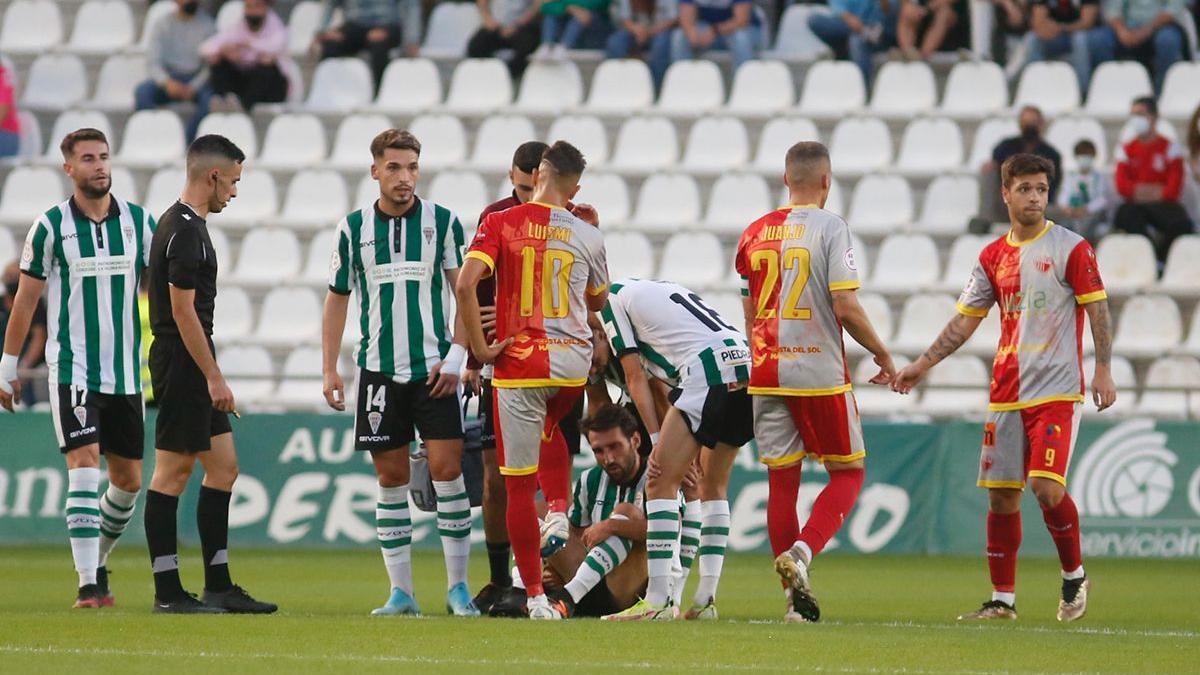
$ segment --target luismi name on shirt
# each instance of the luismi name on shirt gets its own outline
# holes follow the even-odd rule
[[[431,278],[432,267],[429,263],[417,261],[380,264],[374,266],[371,271],[371,283],[378,285],[388,283],[395,283],[407,281],[426,281]]]
[[[79,258],[71,262],[71,274],[82,276],[105,276],[122,275],[128,273],[132,267],[134,257],[130,255],[119,255],[113,256]]]

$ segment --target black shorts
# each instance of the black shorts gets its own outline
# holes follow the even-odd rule
[[[425,440],[464,439],[462,413],[457,395],[435,398],[430,396],[431,386],[420,380],[404,383],[395,382],[392,378],[377,372],[361,369],[359,376],[355,422],[356,449],[363,451],[382,451],[406,447],[415,439],[417,430]]]
[[[580,617],[601,617],[623,611],[626,607],[621,607],[609,588],[605,579],[601,578],[600,582],[589,591],[576,605],[574,615]]]
[[[495,422],[494,405],[495,401],[490,379],[484,379],[481,386],[481,398],[479,404],[479,416],[482,422],[481,444],[483,450],[491,450],[496,448]],[[581,439],[580,424],[582,420],[584,408],[584,397],[580,396],[577,400],[575,405],[560,421],[558,425],[564,436],[568,450],[571,455],[578,455],[581,451]]]
[[[752,399],[745,387],[731,389],[726,385],[674,389],[669,397],[672,404],[682,415],[695,439],[704,447],[714,447],[719,443],[740,447],[753,439],[753,412]]]
[[[156,337],[151,345],[149,356],[149,366],[152,384],[159,409],[156,421],[155,448],[167,451],[187,453],[203,452],[211,449],[211,438],[232,431],[228,415],[214,408],[208,392],[207,380],[189,353],[181,338],[177,336],[165,335]],[[209,350],[216,353],[209,337]]]
[[[65,384],[58,384],[56,392],[52,384],[52,420],[61,451],[65,453],[92,444],[99,444],[101,453],[129,459],[142,460],[144,453],[144,421],[142,399],[141,395],[122,395],[104,394]]]

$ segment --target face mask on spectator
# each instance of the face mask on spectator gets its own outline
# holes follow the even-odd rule
[[[198,12],[199,5],[198,1],[194,0],[187,2],[183,3],[180,8],[184,14],[189,15],[194,15]]]
[[[1140,136],[1145,134],[1150,131],[1151,127],[1149,117],[1140,114],[1132,116],[1130,123],[1130,128],[1136,136]]]
[[[251,30],[256,31],[261,28],[265,20],[265,16],[246,16],[245,21],[247,25]]]
[[[1093,155],[1082,154],[1075,157],[1079,169],[1083,172],[1089,172],[1093,169],[1095,158]]]
[[[1027,125],[1020,128],[1021,137],[1026,141],[1032,142],[1037,140],[1040,136],[1039,130],[1036,125]]]

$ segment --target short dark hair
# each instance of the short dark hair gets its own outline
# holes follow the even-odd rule
[[[392,128],[384,131],[377,135],[371,142],[370,149],[373,159],[382,157],[386,149],[411,150],[419,156],[421,151],[421,144],[417,138],[408,131]]]
[[[1002,185],[1008,187],[1013,179],[1023,176],[1039,174],[1045,174],[1048,182],[1053,183],[1055,176],[1055,171],[1053,163],[1044,157],[1028,153],[1019,153],[1004,161],[1001,168]]]
[[[820,142],[814,141],[802,141],[795,144],[788,149],[785,159],[785,173],[792,179],[807,182],[814,180],[813,170],[818,166],[823,166],[830,163],[830,154],[828,148]]]
[[[1075,145],[1073,149],[1073,154],[1088,153],[1094,155],[1098,153],[1095,145],[1090,139],[1080,139]]]
[[[235,163],[241,163],[245,161],[246,157],[243,151],[227,137],[216,134],[207,134],[196,138],[190,145],[187,152],[187,163],[191,165],[194,159],[203,156],[216,156]]]
[[[1133,100],[1132,105],[1140,105],[1145,106],[1148,112],[1154,117],[1158,118],[1158,106],[1155,98],[1151,96],[1143,96]]]
[[[541,158],[541,162],[547,162],[559,176],[568,177],[580,177],[586,167],[586,160],[580,151],[573,145],[565,141],[559,140],[545,150]]]
[[[549,147],[546,143],[537,140],[525,142],[518,146],[513,156],[512,165],[524,173],[530,173],[538,167],[544,154]]]
[[[632,438],[633,434],[640,428],[637,420],[625,407],[612,403],[604,403],[594,413],[580,422],[580,429],[585,433],[607,431],[618,427],[626,438]]]
[[[67,134],[60,143],[60,149],[65,161],[73,156],[75,144],[86,141],[99,141],[109,145],[106,135],[101,131],[94,128],[81,128]]]

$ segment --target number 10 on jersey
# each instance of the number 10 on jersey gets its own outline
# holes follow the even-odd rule
[[[552,249],[541,251],[532,246],[524,246],[522,250],[522,265],[519,314],[524,317],[534,316],[534,292],[537,274],[538,258],[541,257],[541,307],[543,318],[550,319],[558,319],[566,317],[569,313],[569,286],[571,269],[575,259],[571,251]]]

